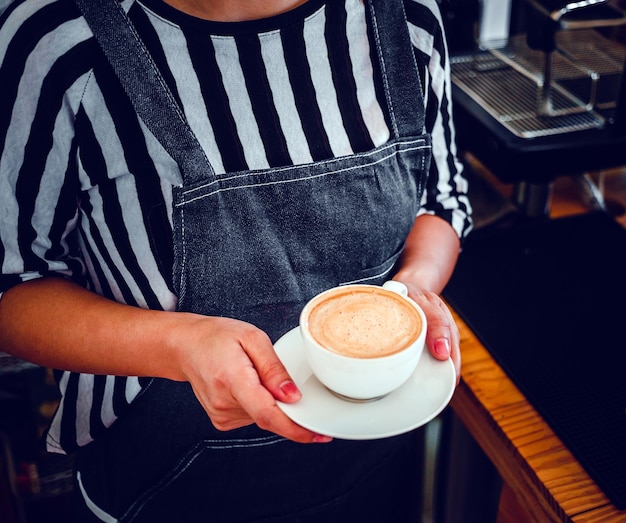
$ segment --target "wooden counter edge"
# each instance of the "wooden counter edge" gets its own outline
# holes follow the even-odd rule
[[[517,451],[491,416],[464,381],[462,380],[453,397],[450,405],[456,414],[491,461],[501,476],[504,482],[517,494],[519,503],[526,508],[529,515],[538,523],[553,522],[572,522],[559,505],[553,499],[550,493],[540,482],[529,465]],[[485,424],[490,427],[490,431],[484,431]]]
[[[462,358],[462,374],[461,381],[451,401],[450,406],[483,451],[491,461],[508,487],[516,493],[519,504],[525,508],[528,515],[537,523],[554,522],[572,522],[569,517],[537,476],[535,472],[485,406],[466,382],[463,375],[466,359]],[[506,375],[467,325],[448,303],[461,335],[461,353],[474,350],[474,355],[478,352],[488,358],[490,366],[500,369],[501,374]],[[515,386],[511,381],[511,388]]]

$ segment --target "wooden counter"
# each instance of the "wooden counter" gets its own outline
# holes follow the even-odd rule
[[[460,329],[463,358],[462,381],[451,402],[451,407],[497,469],[505,483],[501,500],[501,513],[499,521],[540,522],[626,522],[626,511],[619,511],[615,508],[534,408],[529,403],[463,321],[455,313],[455,318]],[[513,509],[510,504],[520,504]]]

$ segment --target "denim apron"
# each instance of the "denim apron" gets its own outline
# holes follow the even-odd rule
[[[382,75],[392,137],[387,143],[371,151],[310,164],[216,175],[212,169],[182,169],[184,184],[174,188],[174,285],[182,311],[241,319],[262,328],[274,342],[297,325],[299,312],[310,297],[332,286],[361,282],[379,285],[390,278],[417,213],[430,162],[430,137],[424,133],[424,103],[401,0],[367,0],[368,18]],[[216,431],[188,385],[156,378],[106,434],[79,452],[76,458],[77,484],[84,520],[150,522],[327,522],[353,520],[363,522],[413,522],[419,502],[418,437],[414,433],[373,441],[334,441],[328,444],[300,445],[252,426],[226,432]]]

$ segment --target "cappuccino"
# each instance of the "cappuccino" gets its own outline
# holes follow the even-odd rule
[[[419,312],[406,299],[394,292],[378,287],[355,287],[346,286],[324,296],[313,304],[308,317],[308,329],[311,336],[322,346],[329,350],[345,356],[360,358],[375,358],[390,355],[404,350],[416,341],[422,331],[422,321]]]

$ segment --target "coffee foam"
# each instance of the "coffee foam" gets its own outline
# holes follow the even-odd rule
[[[422,326],[421,317],[415,308],[404,299],[393,292],[378,288],[356,289],[345,288],[315,302],[308,316],[308,330],[318,343],[329,350],[348,356],[360,358],[373,358],[393,354],[406,348],[419,336]]]

